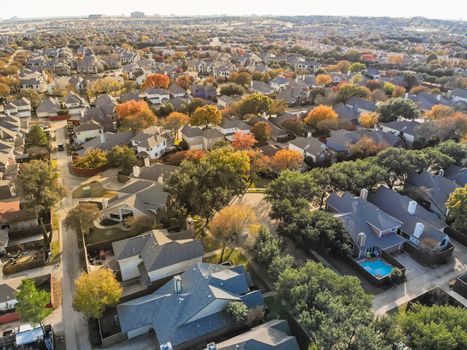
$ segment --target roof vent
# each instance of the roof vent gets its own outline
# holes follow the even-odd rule
[[[412,201],[409,202],[408,206],[408,210],[409,214],[414,215],[416,211],[417,206],[417,202],[412,200]]]
[[[366,234],[364,232],[360,232],[358,235],[357,240],[358,245],[361,247],[363,247],[365,245],[366,241]]]
[[[174,276],[174,289],[176,294],[180,294],[181,293],[183,288],[182,287],[182,281],[180,276],[178,275],[176,276]]]

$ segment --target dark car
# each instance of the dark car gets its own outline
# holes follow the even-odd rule
[[[58,151],[64,151],[65,149],[64,144],[58,144]]]

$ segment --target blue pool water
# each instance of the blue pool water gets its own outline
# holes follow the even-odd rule
[[[360,265],[366,270],[374,276],[378,278],[382,278],[388,275],[392,272],[393,268],[394,267],[388,264],[384,261],[380,259],[376,259],[374,260],[366,260],[362,262],[360,262]]]

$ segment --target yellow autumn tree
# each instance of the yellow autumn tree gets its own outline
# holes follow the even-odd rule
[[[378,122],[378,114],[374,112],[365,112],[360,115],[358,120],[361,126],[365,127],[366,128],[373,128]]]
[[[116,305],[119,301],[122,295],[122,289],[113,272],[107,268],[103,268],[87,273],[82,273],[75,282],[75,291],[73,299],[73,308],[77,311],[82,312],[86,318],[94,318],[96,319],[101,318],[106,306]]]
[[[241,244],[248,238],[248,234],[253,227],[254,229],[256,222],[256,214],[250,206],[237,204],[235,205],[231,205],[224,208],[218,213],[214,217],[209,226],[210,231],[218,240],[222,242],[222,249],[219,263],[223,262],[226,248],[230,246],[231,250],[230,252],[225,259],[228,259],[232,253],[235,246]]]
[[[330,75],[326,74],[318,74],[316,77],[316,81],[318,85],[327,85],[331,83],[332,82],[332,78]]]
[[[337,123],[338,119],[338,114],[334,111],[332,107],[324,105],[319,105],[309,112],[307,116],[304,120],[306,124],[313,128],[317,128],[319,123],[326,121],[332,124]]]

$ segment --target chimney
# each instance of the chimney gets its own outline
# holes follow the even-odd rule
[[[424,229],[424,224],[419,222],[417,222],[415,226],[413,236],[418,240],[423,233]]]
[[[364,188],[360,191],[360,198],[364,200],[367,200],[368,192],[368,190]]]
[[[100,133],[99,135],[100,139],[100,143],[103,144],[105,143],[105,135],[104,133]]]
[[[436,98],[439,102],[441,99],[441,94],[437,94],[439,95],[436,95]]]
[[[163,183],[163,179],[164,181],[163,176],[162,174],[160,177],[159,175],[157,182],[162,185]]]
[[[361,247],[363,247],[365,245],[366,241],[366,234],[364,232],[360,232],[358,235],[357,240],[358,245]]]
[[[144,160],[144,166],[146,167],[150,167],[150,161],[148,157],[145,157]]]
[[[189,216],[186,219],[186,227],[187,231],[190,231],[194,236],[195,227],[195,223],[193,219]]]
[[[139,177],[140,175],[140,167],[135,165],[134,167],[133,165],[133,176],[135,177]]]
[[[408,206],[408,210],[409,214],[414,215],[417,207],[417,202],[412,200],[412,201],[409,202]]]
[[[311,138],[312,137],[312,133],[311,132],[307,132],[307,138]]]
[[[438,173],[439,176],[442,177],[444,176],[444,169],[440,169]]]
[[[174,290],[176,294],[181,294],[182,290],[182,281],[180,275],[176,275],[178,276],[174,276]]]
[[[103,198],[102,203],[102,209],[106,209],[108,206],[109,199],[107,198]]]

